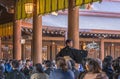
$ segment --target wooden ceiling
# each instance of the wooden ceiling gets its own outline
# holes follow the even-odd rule
[[[16,0],[0,0],[0,5],[1,5],[7,8],[11,8],[14,4],[14,1]]]
[[[14,0],[0,0],[0,24],[5,24],[3,23],[11,22],[13,19],[13,14],[9,12],[10,10],[14,8],[13,4],[14,6]]]

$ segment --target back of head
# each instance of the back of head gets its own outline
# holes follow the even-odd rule
[[[48,59],[45,63],[46,67],[50,68],[51,66],[52,68],[52,62],[49,60]]]
[[[68,69],[68,67],[66,61],[63,57],[59,57],[56,59],[57,67],[59,68],[63,70],[63,71],[67,71]]]
[[[35,65],[36,69],[39,73],[44,73],[44,70],[41,64],[39,63]]]
[[[91,58],[90,58],[86,60],[86,67],[88,68],[85,68],[89,71],[88,72],[96,73],[100,73],[102,70],[100,66],[96,60]]]
[[[19,67],[19,62],[17,60],[13,60],[12,63],[12,67],[16,69],[17,68]]]
[[[116,73],[120,73],[120,59],[118,58],[114,60],[112,65]]]
[[[112,56],[106,56],[103,61],[103,68],[106,67],[104,68],[111,67],[113,59]]]

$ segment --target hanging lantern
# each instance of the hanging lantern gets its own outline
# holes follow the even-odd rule
[[[57,12],[52,12],[51,14],[55,16],[59,15],[58,14]]]
[[[26,3],[25,6],[25,11],[28,15],[29,14],[33,13],[33,3]]]

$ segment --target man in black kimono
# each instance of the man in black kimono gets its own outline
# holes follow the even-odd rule
[[[71,39],[67,39],[69,40],[66,40],[65,44],[67,45],[56,55],[56,59],[58,57],[63,57],[68,56],[73,59],[76,63],[81,63],[82,59],[88,56],[87,55],[88,52],[84,50],[78,50],[72,47],[73,45],[73,43]]]

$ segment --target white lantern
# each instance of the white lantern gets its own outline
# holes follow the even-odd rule
[[[21,44],[25,44],[26,40],[25,39],[21,39],[20,43],[21,41]]]
[[[26,3],[25,6],[25,11],[28,15],[29,14],[33,13],[33,3]]]

